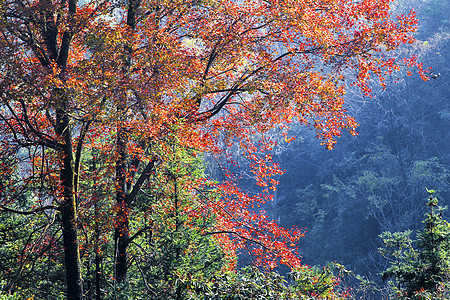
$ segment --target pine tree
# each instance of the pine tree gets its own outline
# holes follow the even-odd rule
[[[383,280],[393,278],[396,285],[394,289],[394,298],[403,299],[449,299],[450,295],[450,224],[442,218],[445,207],[438,206],[438,199],[434,196],[435,190],[427,190],[429,195],[427,206],[431,209],[424,220],[425,228],[417,233],[417,238],[414,240],[410,238],[411,231],[393,233],[385,232],[380,236],[383,240],[385,246],[379,249],[381,254],[391,260],[389,268],[381,273]]]

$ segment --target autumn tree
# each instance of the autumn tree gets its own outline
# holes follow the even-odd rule
[[[128,295],[137,299],[143,295],[155,299],[186,299],[186,294],[192,292],[193,286],[210,281],[222,267],[226,267],[227,261],[216,240],[208,232],[214,228],[216,220],[210,209],[205,209],[203,204],[206,200],[212,203],[219,201],[219,195],[213,187],[204,184],[204,170],[203,161],[195,149],[180,149],[174,135],[168,135],[169,143],[163,158],[167,163],[162,170],[150,178],[151,183],[150,188],[144,187],[134,203],[129,221],[131,226],[140,229],[134,232],[129,238],[129,249],[128,258],[134,262],[132,266],[127,266],[127,281],[117,284],[111,294],[120,294],[123,290],[127,290]],[[129,289],[133,283],[134,287],[140,281],[141,288]]]
[[[82,295],[82,285],[77,226],[76,190],[80,157],[82,142],[87,126],[83,126],[78,137],[73,135],[70,113],[74,111],[73,103],[77,101],[66,87],[70,78],[70,72],[73,49],[71,45],[76,30],[75,21],[78,17],[76,0],[61,3],[52,3],[48,1],[29,3],[4,1],[1,8],[2,18],[2,29],[1,52],[2,70],[1,87],[2,95],[1,112],[2,126],[6,126],[2,132],[2,155],[12,155],[13,159],[5,161],[2,157],[2,173],[11,174],[12,169],[17,168],[18,178],[7,178],[7,182],[2,182],[2,211],[24,214],[33,214],[48,210],[61,213],[61,225],[63,236],[68,295],[69,299],[80,299]],[[26,191],[39,199],[38,204],[27,211],[18,211],[8,208],[14,201]],[[74,105],[79,107],[80,102]],[[38,169],[33,168],[39,165]]]
[[[175,135],[178,147],[208,154],[220,161],[234,161],[229,149],[237,144],[238,153],[250,161],[251,173],[262,192],[251,195],[238,187],[239,175],[223,169],[223,178],[211,187],[222,196],[218,202],[205,196],[195,210],[211,212],[217,222],[201,234],[213,236],[231,257],[238,248],[248,248],[257,263],[271,268],[280,262],[296,268],[301,263],[292,248],[302,232],[285,230],[253,208],[271,199],[270,190],[275,190],[277,181],[271,176],[283,172],[272,160],[271,152],[275,143],[267,132],[277,127],[288,140],[287,131],[292,120],[314,127],[322,143],[330,150],[343,129],[355,134],[356,122],[343,108],[347,83],[359,86],[364,94],[370,94],[369,78],[374,76],[383,84],[384,77],[403,65],[420,67],[413,58],[398,59],[388,53],[403,43],[412,43],[416,22],[414,14],[392,16],[389,11],[390,1],[323,0],[313,3],[301,1],[88,1],[84,2],[43,0],[39,1],[5,0],[1,2],[1,67],[0,146],[2,150],[1,214],[52,214],[59,221],[62,230],[68,299],[82,299],[83,292],[79,228],[95,228],[83,225],[82,220],[101,216],[96,200],[110,204],[114,197],[114,208],[106,213],[114,228],[114,280],[120,283],[126,282],[132,236],[153,230],[152,226],[134,227],[130,219],[136,214],[137,196],[146,190],[158,190],[152,177],[168,170],[171,136]],[[211,186],[212,181],[205,176],[194,185],[185,187],[193,196],[201,198],[203,184]],[[103,169],[93,172],[92,164],[93,154],[101,157]],[[17,200],[24,195],[29,201],[25,208]],[[162,197],[159,201],[173,201],[172,197]]]

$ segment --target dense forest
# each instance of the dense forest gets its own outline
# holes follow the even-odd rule
[[[450,299],[450,216],[445,207],[450,203],[450,110],[449,101],[450,3],[439,0],[390,1],[382,0],[257,1],[187,0],[178,1],[148,0],[1,0],[0,11],[0,299],[394,299]]]

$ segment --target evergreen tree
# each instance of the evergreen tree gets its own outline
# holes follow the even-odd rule
[[[435,191],[428,189],[429,197],[427,204],[430,210],[424,222],[425,228],[417,233],[417,238],[414,240],[410,238],[411,231],[392,233],[386,232],[379,236],[383,239],[385,246],[379,250],[382,255],[390,259],[390,265],[386,270],[381,273],[383,280],[393,278],[397,286],[393,288],[396,299],[449,299],[450,295],[450,224],[442,218],[442,211],[447,208],[438,206],[438,200],[434,195]]]

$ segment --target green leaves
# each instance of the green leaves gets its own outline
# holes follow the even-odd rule
[[[433,196],[436,191],[427,189],[430,196],[427,203],[430,210],[425,221],[425,228],[417,233],[417,238],[414,240],[410,238],[411,231],[391,233],[387,231],[380,236],[383,240],[385,246],[379,249],[380,253],[389,260],[390,267],[381,273],[383,280],[393,278],[397,284],[393,286],[393,294],[401,296],[394,296],[394,298],[405,299],[447,299],[450,295],[450,224],[442,218],[442,211],[444,208],[439,207],[437,198]]]
[[[209,299],[207,300],[220,299],[277,299],[290,300],[301,299],[305,300],[310,299],[341,299],[345,298],[345,292],[338,291],[337,283],[343,275],[333,263],[321,268],[303,266],[292,271],[287,279],[275,272],[269,272],[265,273],[254,267],[246,267],[235,273],[226,273],[216,276],[211,282],[205,283],[198,292],[199,298],[194,299]]]

